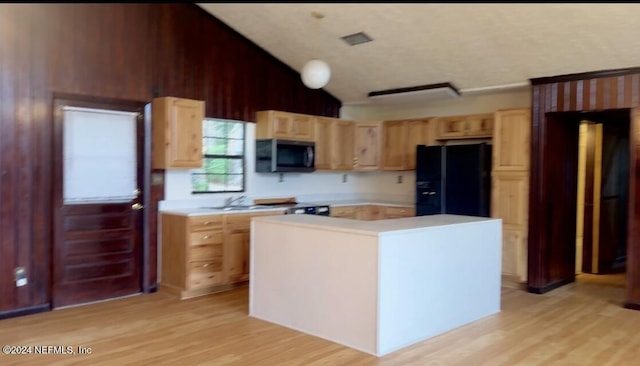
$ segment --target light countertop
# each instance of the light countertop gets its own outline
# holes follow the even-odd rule
[[[256,218],[254,220],[267,220],[285,225],[315,228],[319,228],[326,230],[340,231],[368,235],[377,235],[394,232],[428,229],[438,229],[445,226],[475,223],[480,223],[493,220],[501,220],[501,219],[482,217],[443,214],[441,215],[433,215],[413,217],[369,221],[313,215],[293,215],[271,216]]]
[[[251,213],[274,212],[282,212],[286,210],[286,208],[280,207],[253,209],[240,210],[242,209],[228,210],[199,207],[195,207],[193,208],[168,209],[160,210],[160,213],[164,213],[187,216],[201,216],[225,214],[242,214]],[[366,205],[393,206],[400,207],[414,207],[413,203],[370,200],[364,200],[329,200],[306,202],[303,203],[322,205],[328,205],[332,207]],[[287,215],[290,216],[317,216],[315,215]]]

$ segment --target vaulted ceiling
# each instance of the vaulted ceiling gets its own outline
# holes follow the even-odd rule
[[[340,4],[198,3],[201,7],[300,73],[306,61],[315,58],[324,60],[331,66],[331,79],[324,89],[338,98],[345,104],[362,104],[379,103],[373,98],[368,98],[369,92],[448,82],[454,85],[462,95],[527,87],[531,78],[640,66],[640,4],[454,4],[417,3],[407,4]],[[374,41],[351,46],[340,38],[358,32],[365,32]],[[417,96],[408,94],[393,98],[394,102],[408,101]],[[325,17],[319,20],[311,15],[314,11],[322,13]]]

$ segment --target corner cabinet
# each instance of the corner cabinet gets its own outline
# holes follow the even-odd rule
[[[196,100],[171,97],[161,97],[152,99],[152,169],[161,169],[182,168],[189,169],[202,167],[202,126],[205,110],[205,102]]]
[[[166,291],[179,296],[181,298],[187,298],[209,293],[211,288],[224,282],[223,265],[223,244],[222,215],[188,217],[183,215],[161,214],[161,221],[162,245],[161,276],[160,287]]]
[[[416,154],[416,145],[434,145],[429,128],[431,124],[429,119],[418,119],[416,120],[410,120],[388,121],[383,122],[382,155],[382,163],[381,170],[390,171],[415,170]]]
[[[244,283],[249,279],[250,237],[250,223],[252,217],[268,215],[279,215],[283,212],[268,212],[245,214],[226,214],[195,216],[188,216],[165,213],[161,214],[162,237],[160,289],[184,299],[227,290]]]
[[[354,123],[350,121],[326,117],[317,117],[315,120],[315,130],[316,160],[315,162],[316,170],[337,170],[344,171],[353,169],[353,149]]]
[[[314,116],[287,112],[271,110],[261,111],[256,112],[256,139],[263,139],[272,138],[281,139],[299,140],[306,141],[314,141]]]

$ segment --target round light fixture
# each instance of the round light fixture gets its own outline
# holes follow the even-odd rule
[[[305,64],[302,70],[301,78],[305,86],[311,89],[318,89],[323,87],[327,84],[329,80],[331,75],[331,71],[327,63],[324,61],[316,59],[312,59]]]

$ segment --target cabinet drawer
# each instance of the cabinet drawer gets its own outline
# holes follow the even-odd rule
[[[222,254],[222,244],[215,244],[213,245],[200,245],[192,246],[190,255],[189,260],[204,260],[208,259],[221,258]]]
[[[203,287],[221,284],[223,283],[222,266],[222,261],[205,261],[203,262],[190,262],[190,274],[188,282],[188,286],[191,288]]]
[[[189,217],[188,222],[189,220],[189,229],[192,231],[205,231],[217,229],[222,229],[222,215],[213,215],[211,216],[201,216]]]
[[[223,239],[223,235],[221,230],[216,230],[214,231],[200,231],[194,232],[189,235],[189,245],[215,244],[222,244]]]

